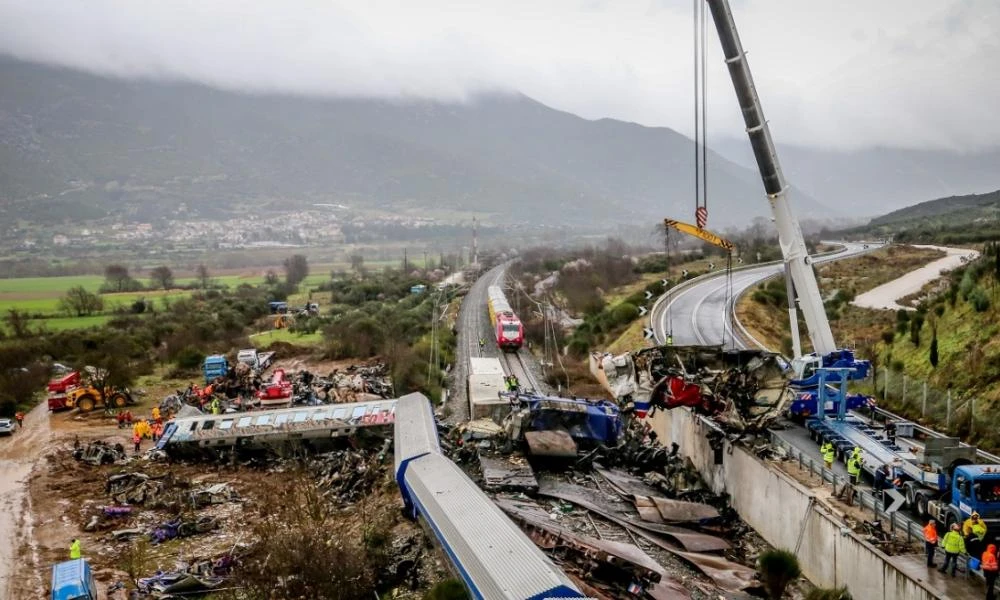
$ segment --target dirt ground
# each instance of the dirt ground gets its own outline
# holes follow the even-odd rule
[[[141,576],[153,575],[157,569],[170,570],[180,561],[211,557],[231,550],[235,544],[247,541],[247,511],[258,511],[268,498],[261,498],[259,479],[264,473],[272,486],[293,475],[275,469],[262,471],[258,468],[210,464],[184,464],[148,461],[131,455],[131,429],[118,430],[115,419],[99,410],[85,415],[72,412],[50,414],[44,402],[27,414],[23,429],[0,441],[0,598],[16,600],[46,597],[52,564],[69,559],[69,545],[75,537],[81,540],[83,554],[91,563],[102,591],[113,582],[130,580],[123,567],[135,555],[130,542],[115,542],[109,531],[137,527],[147,531],[176,513],[165,510],[134,507],[132,514],[93,532],[84,532],[84,525],[106,505],[115,504],[104,490],[108,475],[135,470],[155,476],[169,471],[175,479],[193,487],[228,482],[242,500],[197,510],[197,514],[218,517],[221,527],[215,531],[151,546],[139,557]],[[129,463],[96,467],[74,460],[72,453],[76,439],[84,446],[96,440],[122,444],[128,449]],[[335,369],[349,366],[351,361],[310,361],[302,357],[278,361],[276,365],[290,371],[307,369],[324,376]],[[135,416],[146,415],[175,381],[162,390],[152,388],[131,410]],[[398,494],[378,494],[397,511]],[[148,450],[153,442],[145,440],[142,449]]]

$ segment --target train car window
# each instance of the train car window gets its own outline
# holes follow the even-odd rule
[[[219,428],[222,429],[228,429],[232,428],[234,421],[233,419],[225,419],[219,424]]]
[[[330,417],[330,413],[325,411],[320,411],[313,414],[312,419],[314,421],[319,421],[324,420]]]
[[[261,425],[270,425],[271,415],[262,415],[257,418],[256,425],[260,426]]]
[[[335,419],[343,419],[343,418],[346,414],[346,409],[340,408],[335,411],[333,415],[334,420]]]
[[[193,421],[190,425],[189,430],[189,432],[191,432],[195,431],[196,428],[198,423],[197,421]]]
[[[293,422],[298,423],[305,421],[309,418],[309,412],[299,412],[294,414]]]
[[[292,415],[285,413],[276,416],[275,421],[275,426],[281,425],[285,423]]]
[[[253,417],[241,417],[237,423],[237,427],[245,427],[249,426],[252,421]]]
[[[215,423],[215,422],[211,420],[208,420],[203,423],[202,430],[209,430],[213,428]]]
[[[352,419],[356,419],[361,418],[365,414],[367,407],[365,406],[357,406],[353,411],[352,415]]]

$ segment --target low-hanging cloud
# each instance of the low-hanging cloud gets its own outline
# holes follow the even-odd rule
[[[493,91],[521,92],[547,104],[589,118],[612,117],[692,133],[692,3],[675,0],[538,0],[474,1],[300,0],[246,2],[234,0],[89,0],[85,2],[0,0],[0,53],[119,77],[181,79],[234,90],[318,95],[465,101],[479,93]],[[779,141],[831,148],[851,148],[875,145],[972,150],[995,146],[1000,138],[1000,118],[994,113],[1000,87],[991,64],[1000,46],[994,36],[1000,29],[1000,3],[990,0],[851,0],[824,3],[789,0],[734,0],[733,8],[767,114]],[[711,21],[709,25],[709,125],[712,135],[741,135],[742,124]]]

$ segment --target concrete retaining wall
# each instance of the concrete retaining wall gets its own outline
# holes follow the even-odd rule
[[[663,443],[677,442],[680,446],[680,452],[691,460],[713,491],[729,493],[734,507],[748,524],[773,546],[795,551],[798,546],[798,556],[803,573],[811,582],[820,587],[835,587],[846,585],[855,599],[918,600],[939,597],[932,589],[913,579],[891,563],[891,559],[840,525],[840,520],[821,504],[813,501],[815,494],[778,469],[765,463],[743,448],[726,443],[720,457],[710,446],[705,436],[709,426],[687,409],[677,409],[670,411],[657,411],[651,422]]]

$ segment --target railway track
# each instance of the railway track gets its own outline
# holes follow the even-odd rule
[[[504,370],[507,375],[514,375],[517,379],[522,389],[529,390],[543,391],[534,375],[527,365],[523,354],[524,350],[519,350],[515,353],[500,352],[500,360]]]

